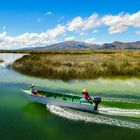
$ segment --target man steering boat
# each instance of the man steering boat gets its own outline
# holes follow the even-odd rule
[[[92,99],[89,94],[87,90],[88,89],[84,89],[82,90],[83,98],[80,99],[80,103],[87,101],[92,105],[93,103]]]

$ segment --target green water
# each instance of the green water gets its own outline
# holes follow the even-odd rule
[[[5,59],[6,64],[1,64],[0,69],[0,140],[23,140],[27,139],[32,140],[54,140],[58,139],[65,140],[86,140],[84,139],[94,140],[92,139],[99,140],[105,139],[112,140],[131,140],[133,139],[138,140],[140,136],[140,105],[139,107],[140,99],[140,79],[117,80],[103,79],[102,78],[94,80],[73,80],[65,82],[60,80],[52,80],[30,77],[23,75],[5,67],[8,64],[12,63],[17,57],[22,57],[17,54],[0,54],[0,58]],[[81,89],[87,88],[91,94],[95,95],[99,95],[105,100],[107,105],[103,104],[100,106],[98,114],[94,114],[56,107],[53,106],[48,108],[44,105],[39,104],[32,101],[23,95],[20,89],[29,87],[31,83],[35,83],[38,89],[45,89],[51,91],[80,94]],[[114,109],[111,101],[115,101]],[[130,104],[125,106],[124,104]],[[129,106],[133,105],[133,107]]]

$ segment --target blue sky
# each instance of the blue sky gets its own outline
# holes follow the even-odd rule
[[[74,40],[83,41],[89,43],[98,43],[111,42],[116,40],[119,41],[135,41],[140,40],[140,0],[78,0],[0,0],[0,49],[11,49],[23,47],[27,47],[42,46],[68,40]]]

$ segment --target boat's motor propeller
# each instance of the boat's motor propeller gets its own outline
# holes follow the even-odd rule
[[[95,96],[93,100],[93,101],[95,104],[94,110],[96,111],[98,109],[98,105],[101,101],[101,97],[99,97]]]

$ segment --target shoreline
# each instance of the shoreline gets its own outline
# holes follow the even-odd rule
[[[92,54],[97,53],[101,54],[99,53],[104,54],[109,54],[122,53],[126,53],[131,52],[129,53],[133,52],[136,53],[134,52],[138,52],[140,56],[140,50],[111,50],[105,49],[107,50],[0,50],[0,53],[18,53],[33,54]]]

